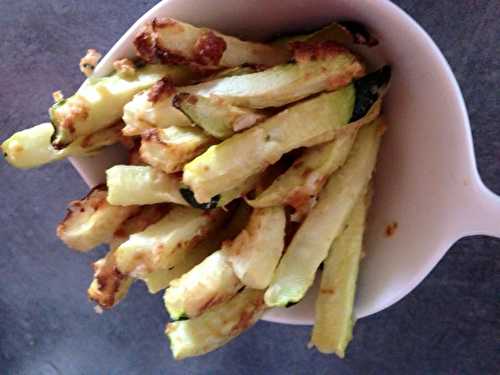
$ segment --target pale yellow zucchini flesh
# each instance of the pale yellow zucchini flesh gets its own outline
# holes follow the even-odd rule
[[[106,171],[106,184],[108,188],[108,192],[107,199],[110,204],[122,206],[155,204],[156,203],[169,202],[184,205],[188,205],[180,193],[181,184],[181,180],[179,176],[166,174],[163,172],[148,166],[116,165]]]
[[[334,353],[343,358],[348,344],[351,340],[354,322],[353,311],[358,271],[362,253],[363,237],[369,201],[366,196],[362,196],[353,208],[344,230],[332,244],[329,254],[325,261],[321,277],[320,289],[316,302],[314,325],[310,344],[323,353]]]
[[[181,93],[176,95],[173,101],[173,105],[184,113],[195,124],[202,128],[209,134],[219,139],[224,139],[229,137],[238,131],[251,127],[266,118],[264,114],[255,110],[238,107],[225,102],[217,98],[207,98],[193,94]]]
[[[126,125],[123,130],[124,136],[134,136],[141,135],[145,130],[156,128],[167,128],[171,126],[186,127],[191,127],[193,126],[189,118],[172,105],[173,94],[159,98],[154,101],[150,100],[152,90],[147,90],[134,96],[133,99],[124,106],[123,120]]]
[[[179,278],[201,262],[217,248],[205,241],[186,252],[185,257],[175,264],[166,269],[161,269],[146,275],[143,280],[147,287],[149,292],[153,294],[158,292],[168,287],[171,281]]]
[[[224,253],[219,250],[210,255],[197,265],[178,279],[172,280],[165,292],[164,299],[165,307],[173,320],[177,320],[181,318],[193,318],[198,316],[217,305],[225,302],[233,297],[243,285],[234,272],[232,267]]]
[[[241,133],[237,134],[215,146],[211,146],[207,151],[184,166],[183,182],[191,188],[197,201],[206,202],[216,195],[235,187],[249,177],[263,170],[280,159],[282,155],[292,150],[309,144],[312,139],[317,139],[320,135],[326,140],[333,139],[338,131],[348,123],[352,113],[355,99],[355,88],[351,85],[340,90],[318,96],[298,104]]]
[[[131,235],[129,239],[116,249],[116,260],[118,268],[121,272],[138,278],[142,278],[155,271],[168,268],[177,262],[179,258],[188,250],[192,248],[209,235],[211,231],[215,230],[221,222],[224,216],[224,211],[218,209],[206,212],[188,207],[176,206],[169,211],[163,218],[143,231]]]
[[[119,121],[116,125],[101,130],[89,135],[78,138],[69,146],[61,150],[55,149],[51,143],[51,138],[54,133],[54,126],[50,123],[45,123],[17,132],[2,143],[1,148],[5,158],[13,167],[25,169],[38,167],[71,156],[87,156],[92,154],[104,147],[118,142],[121,136],[121,130],[124,124]]]
[[[263,298],[263,292],[259,290],[255,290],[247,288],[226,303],[215,307],[199,317],[187,320],[173,322],[168,324],[165,332],[170,341],[170,347],[174,358],[178,360],[207,353],[220,347],[246,330],[255,324],[262,315],[266,308]]]
[[[224,242],[222,251],[226,256],[236,275],[244,285],[256,289],[264,289],[268,287],[272,279],[276,267],[282,254],[284,247],[284,243],[286,219],[285,212],[283,207],[275,206],[277,207],[260,208],[254,209],[251,216],[248,224],[242,232],[232,241]]]
[[[326,257],[332,242],[342,231],[349,214],[357,201],[367,186],[375,167],[380,140],[383,130],[380,120],[361,128],[349,157],[344,166],[331,176],[320,195],[317,204],[310,212],[294,236],[283,257],[276,271],[272,282],[265,295],[265,301],[268,306],[286,306],[301,300],[313,282],[317,269]]]
[[[156,19],[141,32],[136,38],[135,43],[138,54],[147,61],[159,59],[165,63],[181,63],[198,66],[207,69],[226,67],[236,67],[246,64],[254,64],[270,66],[286,62],[290,57],[290,53],[284,48],[246,41],[222,34],[216,31],[204,28],[198,28],[189,24],[169,18]]]
[[[240,198],[253,189],[258,180],[259,175],[252,176],[235,188],[221,194],[213,205],[208,205],[200,204],[195,201],[191,191],[181,184],[181,176],[174,174],[167,174],[150,166],[124,165],[117,165],[106,170],[106,184],[108,189],[107,202],[116,206],[145,205],[160,203],[171,203],[203,209],[211,209],[217,207],[224,207],[236,199]]]
[[[100,78],[90,77],[73,96],[55,103],[49,110],[51,121],[55,128],[55,132],[52,139],[53,146],[58,149],[64,148],[79,137],[91,134],[107,127],[114,123],[122,117],[124,105],[132,99],[135,94],[151,86],[156,82],[166,76],[174,82],[180,84],[187,82],[192,73],[187,67],[160,65],[148,65],[139,69],[129,77],[124,77],[116,73],[108,77]]]
[[[145,132],[142,136],[140,151],[141,159],[146,163],[167,173],[173,173],[181,171],[184,165],[205,151],[208,147],[217,142],[214,138],[208,135],[198,128],[192,127],[189,128],[172,126],[164,129],[152,129]]]
[[[317,197],[328,178],[332,173],[343,165],[352,147],[358,130],[354,127],[352,130],[335,138],[333,141],[322,144],[306,149],[303,154],[299,157],[285,173],[281,175],[264,191],[248,202],[252,207],[269,207],[279,205],[289,205],[295,209],[294,217],[299,221],[305,216],[316,201]]]
[[[68,208],[67,214],[63,221],[57,226],[57,235],[65,244],[73,249],[80,251],[88,251],[101,244],[110,241],[115,232],[122,224],[125,220],[139,211],[139,207],[135,206],[122,207],[110,205],[107,201],[107,192],[104,187],[100,186],[93,189],[87,196],[80,200],[71,202]]]
[[[315,45],[296,53],[296,62],[277,66],[260,72],[229,77],[205,82],[190,86],[183,87],[181,91],[207,97],[216,97],[234,105],[249,108],[280,107],[323,91],[332,91],[349,84],[353,79],[361,76],[364,72],[364,68],[354,55],[339,46],[332,46]]]

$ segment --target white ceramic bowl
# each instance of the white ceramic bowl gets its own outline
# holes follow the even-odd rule
[[[350,19],[363,23],[382,41],[374,52],[393,67],[393,80],[383,108],[390,127],[384,139],[376,176],[376,193],[366,238],[366,256],[362,264],[355,311],[358,318],[378,312],[403,298],[423,280],[455,241],[464,236],[480,234],[500,236],[500,198],[489,191],[481,181],[476,168],[468,117],[460,89],[444,57],[431,39],[415,21],[391,2],[383,0],[252,0],[167,0],[161,2],[142,17],[120,40],[103,59],[96,72],[101,75],[110,73],[113,60],[133,55],[132,39],[139,27],[145,22],[159,16],[169,16],[201,26],[213,27],[223,32],[253,39],[265,38],[280,32],[311,30],[337,19]],[[106,167],[119,161],[123,157],[114,150],[108,150],[99,156],[88,159],[74,159],[72,162],[89,185],[102,181]],[[313,319],[314,298],[310,292],[305,300],[292,308],[272,310],[264,319],[293,324],[311,324]],[[399,228],[389,238],[385,232],[388,224],[397,223]]]

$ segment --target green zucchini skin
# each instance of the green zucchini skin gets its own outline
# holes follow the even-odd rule
[[[350,122],[354,122],[360,119],[366,115],[378,99],[383,96],[386,91],[391,78],[391,68],[389,65],[385,65],[380,69],[361,78],[353,81],[356,94],[353,112]]]
[[[221,197],[220,194],[216,195],[210,199],[210,201],[206,203],[199,203],[196,199],[191,189],[187,188],[181,188],[179,190],[182,196],[185,200],[191,207],[206,210],[210,210],[216,208],[219,202]]]

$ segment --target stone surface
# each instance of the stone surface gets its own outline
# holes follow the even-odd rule
[[[87,188],[67,161],[27,172],[15,170],[2,161],[0,165],[1,208],[0,215],[0,273],[0,374],[393,374],[491,374],[500,373],[498,343],[500,333],[498,292],[500,285],[500,240],[479,237],[460,240],[420,286],[400,303],[379,314],[359,321],[346,360],[342,361],[333,356],[325,356],[306,348],[310,328],[260,322],[250,331],[220,350],[206,356],[177,363],[172,360],[162,330],[167,319],[159,296],[150,296],[142,285],[135,285],[127,299],[113,312],[97,316],[87,300],[86,291],[91,275],[89,265],[104,249],[85,256],[70,251],[54,236],[54,228],[63,215],[66,202],[84,194]],[[82,80],[77,67],[78,59],[88,46],[105,52],[141,14],[153,5],[156,1],[1,0],[0,5],[0,90],[0,139],[15,131],[46,120],[46,111],[51,102],[50,92],[59,89],[70,94]],[[427,30],[442,49],[460,82],[471,117],[479,169],[486,184],[500,194],[500,104],[499,100],[500,6],[496,0],[452,1],[417,1],[396,1]]]

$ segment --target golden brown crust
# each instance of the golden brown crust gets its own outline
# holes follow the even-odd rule
[[[88,291],[88,295],[89,299],[95,302],[104,309],[110,309],[118,302],[116,299],[118,293],[123,284],[126,280],[127,276],[123,274],[117,269],[114,253],[110,253],[103,259],[99,260],[93,264],[95,274],[94,275],[94,282]]]
[[[217,66],[222,58],[223,54],[227,47],[226,43],[223,38],[216,35],[211,31],[206,31],[199,37],[194,46],[193,51],[194,61],[201,65],[213,66]]]
[[[156,44],[152,30],[150,26],[146,26],[138,33],[133,42],[136,50],[137,55],[142,59],[147,62],[151,62],[155,59],[156,53]]]
[[[172,81],[167,77],[165,77],[160,80],[154,84],[148,92],[148,100],[153,103],[156,103],[161,100],[165,98],[174,94],[175,92],[175,87]]]
[[[64,105],[64,111],[61,115],[60,111],[62,110],[58,108],[54,110],[55,120],[61,128],[69,129],[70,133],[75,133],[75,123],[78,121],[83,121],[87,119],[90,111],[87,101],[78,95],[74,95],[72,98],[67,101]]]
[[[85,210],[85,206],[87,201],[91,201],[93,206],[102,200],[106,200],[107,193],[107,188],[105,184],[101,184],[92,188],[82,199],[70,202],[68,206],[67,211],[65,216],[57,228],[57,232],[58,234],[64,231],[67,224],[75,213],[83,213]]]
[[[290,44],[293,51],[293,58],[296,62],[300,63],[312,61],[321,60],[334,57],[339,54],[349,52],[346,48],[332,41],[326,41],[314,43],[301,42],[297,41]]]

